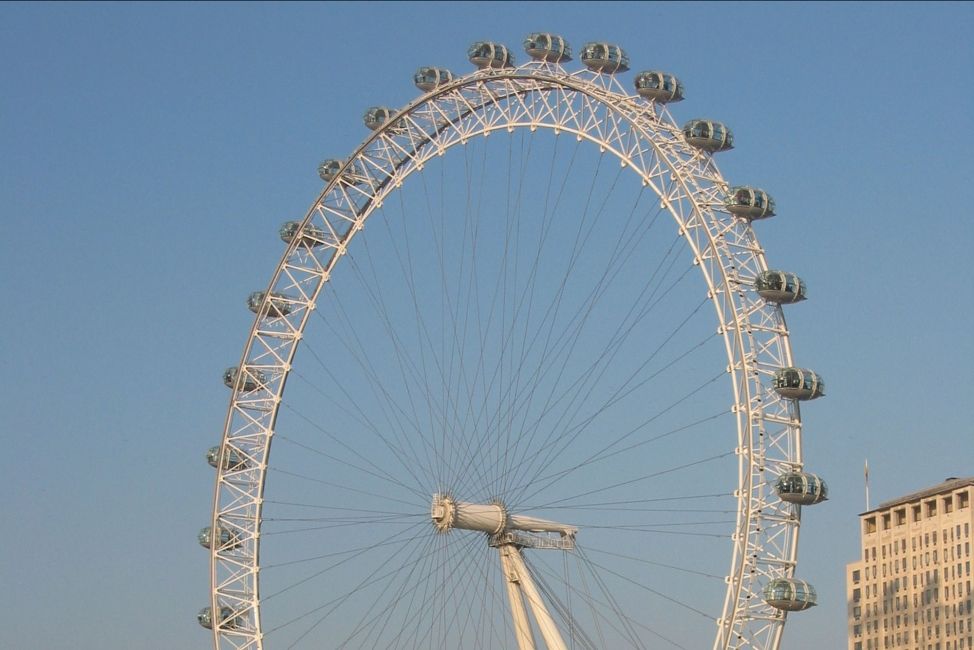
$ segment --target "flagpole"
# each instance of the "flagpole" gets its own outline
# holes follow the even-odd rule
[[[866,511],[870,510],[869,480],[869,474],[868,459],[866,459],[864,466],[865,489],[865,493]]]

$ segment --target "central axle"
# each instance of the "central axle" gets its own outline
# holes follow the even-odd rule
[[[480,504],[458,501],[446,494],[434,494],[430,515],[434,525],[439,532],[446,532],[453,528],[467,530],[479,531],[491,536],[493,541],[506,533],[555,533],[564,539],[573,541],[578,529],[572,526],[552,521],[524,515],[509,513],[505,505],[499,502]],[[514,534],[518,538],[525,537]]]

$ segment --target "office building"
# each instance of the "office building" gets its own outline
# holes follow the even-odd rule
[[[939,485],[895,499],[859,515],[861,540],[860,560],[847,565],[848,650],[974,650],[972,624],[971,530],[974,526],[974,509],[971,504],[974,493],[974,477],[948,479]]]

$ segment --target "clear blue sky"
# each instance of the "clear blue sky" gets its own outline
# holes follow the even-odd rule
[[[467,72],[466,46],[484,37],[518,46],[529,30],[560,32],[576,46],[593,39],[625,46],[635,69],[660,68],[679,74],[689,98],[673,110],[679,119],[711,114],[733,126],[738,148],[718,160],[726,177],[767,187],[777,199],[781,216],[759,232],[772,260],[802,271],[813,299],[788,312],[797,362],[821,370],[830,395],[805,409],[807,462],[830,481],[833,496],[802,522],[801,573],[818,586],[822,605],[788,622],[786,649],[839,648],[845,644],[844,564],[857,555],[856,514],[863,509],[862,463],[869,457],[874,503],[974,470],[974,431],[969,410],[974,387],[974,287],[969,270],[974,237],[969,196],[974,106],[974,6],[968,3],[650,4],[646,3],[80,4],[0,3],[0,265],[5,305],[3,455],[0,466],[7,488],[0,559],[0,648],[207,648],[208,639],[193,618],[208,596],[207,559],[194,537],[208,517],[213,477],[201,454],[217,440],[228,398],[219,373],[238,358],[251,317],[241,302],[252,289],[264,286],[280,253],[277,224],[303,214],[321,187],[314,170],[320,158],[347,153],[366,135],[359,118],[369,104],[403,105],[416,94],[410,77],[417,66],[434,63]]]

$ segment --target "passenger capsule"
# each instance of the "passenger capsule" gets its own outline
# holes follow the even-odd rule
[[[505,45],[498,43],[487,41],[479,41],[474,43],[469,47],[467,52],[469,60],[480,69],[491,68],[506,68],[514,66],[514,58]]]
[[[777,609],[790,612],[806,610],[816,605],[817,595],[814,587],[805,581],[791,578],[779,578],[770,581],[763,590],[763,597],[766,603]]]
[[[755,220],[775,216],[775,203],[772,197],[760,189],[744,186],[730,188],[728,195],[725,200],[725,206],[727,210],[736,216],[749,220]]]
[[[232,618],[233,614],[233,610],[229,607],[224,606],[220,608],[220,618],[219,623],[221,627],[228,628],[236,628],[236,618]],[[201,626],[207,629],[213,629],[213,616],[211,607],[208,606],[200,610],[197,616],[197,620]]]
[[[264,303],[265,296],[268,292],[260,291],[256,291],[249,295],[246,302],[249,310],[256,314],[262,313],[265,315],[273,318],[285,316],[291,312],[293,307],[291,300],[287,295],[279,293],[271,293],[266,305]],[[263,304],[263,312],[260,311]]]
[[[318,171],[319,178],[325,182],[330,182],[337,176],[339,171],[343,164],[342,160],[332,159],[328,159],[319,164]]]
[[[801,400],[811,400],[824,395],[824,383],[820,376],[810,370],[792,367],[786,367],[776,371],[773,383],[774,390],[780,395],[786,398]]]
[[[236,470],[245,469],[247,465],[246,459],[237,451],[228,447],[226,452],[222,457],[223,470]],[[220,446],[215,446],[207,449],[206,457],[208,464],[215,468],[220,464]]]
[[[369,107],[363,116],[363,120],[366,126],[371,130],[377,130],[381,128],[388,122],[394,119],[397,114],[395,110],[384,106]],[[396,132],[404,131],[404,126],[400,120],[392,130]]]
[[[659,71],[644,71],[637,74],[635,80],[635,89],[640,96],[662,104],[684,100],[684,86],[674,75]]]
[[[570,46],[564,38],[558,35],[547,33],[531,33],[525,38],[523,45],[527,54],[534,60],[558,63],[572,61],[572,52]]]
[[[760,296],[769,302],[780,304],[801,302],[807,298],[807,289],[800,277],[795,274],[777,270],[767,270],[758,274],[755,280],[755,288]]]
[[[336,159],[329,159],[324,161],[319,165],[318,170],[319,177],[325,182],[328,183],[339,176],[340,169],[345,165],[344,161]],[[360,167],[354,164],[342,174],[342,182],[348,185],[360,185],[368,181],[367,176],[360,171]]]
[[[447,69],[434,67],[420,67],[414,75],[414,82],[417,87],[424,91],[428,92],[433,90],[437,87],[451,82],[454,78],[453,74]]]
[[[802,472],[793,472],[781,475],[777,480],[774,487],[776,493],[783,501],[800,505],[812,505],[820,503],[828,499],[828,487],[824,480],[816,475]]]
[[[223,550],[228,550],[236,548],[240,546],[239,536],[236,532],[221,526],[217,526],[217,533],[214,537],[211,526],[208,526],[200,530],[198,537],[199,544],[205,548],[212,548],[213,539],[216,537],[218,544],[218,549]]]
[[[616,45],[605,43],[586,43],[580,53],[580,59],[590,70],[601,73],[610,73],[625,72],[629,70],[629,58],[622,48]]]
[[[325,240],[325,233],[321,229],[309,224],[302,231],[301,222],[293,221],[283,223],[279,230],[280,237],[284,242],[290,244],[301,231],[300,244],[310,248],[318,247],[324,244]]]
[[[695,119],[686,123],[682,129],[687,143],[697,148],[711,153],[733,149],[733,134],[725,125],[719,122],[699,119]]]
[[[243,392],[251,392],[257,389],[267,381],[265,375],[257,369],[247,369],[244,373],[240,373],[238,367],[230,367],[225,370],[223,374],[223,382],[229,388],[233,389],[237,387],[238,375],[241,375],[240,384],[240,390]]]

